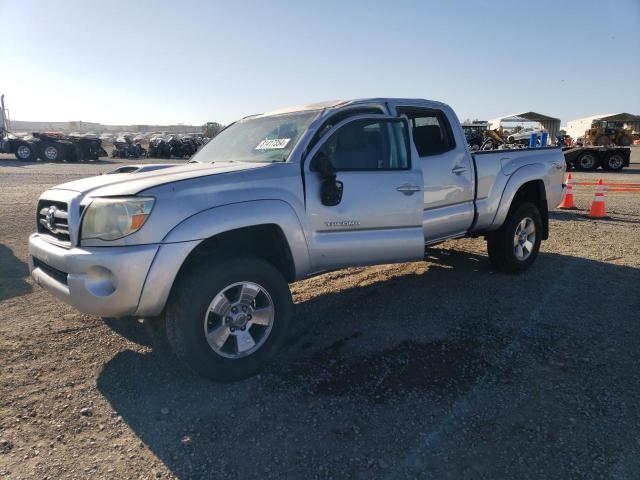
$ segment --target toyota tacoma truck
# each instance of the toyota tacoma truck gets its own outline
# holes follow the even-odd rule
[[[410,99],[381,98],[306,105],[243,118],[227,127],[186,164],[126,166],[107,174],[63,184],[46,191],[39,199],[36,214],[37,231],[29,238],[30,272],[37,283],[82,312],[105,317],[164,317],[167,338],[176,355],[194,370],[214,380],[232,380],[250,376],[261,369],[285,340],[293,309],[288,283],[327,271],[348,267],[424,260],[425,247],[453,238],[485,236],[493,268],[510,274],[524,271],[535,261],[541,242],[549,236],[548,209],[562,201],[565,162],[560,148],[504,150],[471,153],[453,109],[440,102]]]

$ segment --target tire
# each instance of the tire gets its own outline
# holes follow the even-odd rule
[[[30,144],[22,143],[17,146],[15,153],[17,160],[25,162],[35,160],[34,150]]]
[[[587,151],[580,155],[575,163],[576,169],[583,171],[588,171],[595,170],[597,166],[598,158],[596,153]]]
[[[617,152],[613,152],[608,155],[604,164],[604,168],[609,171],[617,171],[621,170],[624,166],[624,160],[623,155]]]
[[[596,139],[594,143],[594,145],[599,146],[606,146],[610,144],[611,142],[610,138],[606,135],[602,135]]]
[[[285,340],[292,312],[292,301],[287,282],[279,271],[271,264],[257,257],[243,256],[230,259],[215,257],[188,268],[177,280],[169,300],[165,315],[168,341],[177,357],[193,370],[207,378],[218,381],[231,381],[243,379],[258,373],[277,352]],[[249,294],[240,303],[242,290],[255,293],[252,303],[248,303]],[[216,343],[215,332],[220,332]],[[256,321],[260,309],[260,322]],[[247,335],[252,338],[253,344],[248,340]],[[208,342],[206,331],[210,334]]]
[[[63,160],[64,155],[64,151],[62,146],[58,144],[54,143],[46,143],[41,146],[42,155],[42,159],[46,161],[55,162],[59,162]]]
[[[494,141],[492,140],[487,140],[482,144],[481,149],[481,150],[485,151],[486,150],[493,150],[497,148],[497,147]]]
[[[510,211],[502,227],[496,231],[487,236],[487,242],[489,258],[493,266],[500,272],[513,274],[523,272],[531,266],[537,257],[543,233],[541,216],[537,207],[533,203],[525,202]],[[525,233],[518,235],[524,225],[528,229],[533,225],[533,237]],[[520,249],[523,253],[524,257],[519,257],[516,242],[520,245]],[[526,242],[530,242],[531,246],[526,246]]]

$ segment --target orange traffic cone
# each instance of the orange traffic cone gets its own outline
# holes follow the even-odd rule
[[[577,209],[574,203],[573,186],[571,182],[572,176],[570,173],[567,178],[566,185],[566,190],[565,195],[562,201],[557,208],[562,209],[568,209],[572,210]]]
[[[593,218],[601,218],[606,217],[605,208],[605,188],[603,180],[599,179],[597,183],[588,217]]]

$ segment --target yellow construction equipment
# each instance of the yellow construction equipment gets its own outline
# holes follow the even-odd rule
[[[628,146],[632,144],[633,140],[632,131],[623,128],[623,122],[616,122],[599,120],[595,120],[592,124],[591,128],[586,131],[584,137],[585,143],[597,146],[617,145],[618,146]]]

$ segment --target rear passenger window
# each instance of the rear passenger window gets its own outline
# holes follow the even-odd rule
[[[455,143],[450,125],[446,117],[443,112],[438,110],[416,109],[403,109],[399,108],[398,112],[408,117],[412,126],[414,143],[420,157],[435,155],[441,154],[455,148]]]

